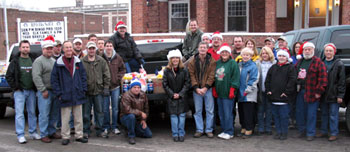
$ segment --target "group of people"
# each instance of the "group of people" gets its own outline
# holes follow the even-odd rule
[[[107,41],[98,38],[93,34],[89,35],[86,50],[82,50],[83,41],[77,37],[73,42],[69,41],[60,42],[49,36],[41,42],[42,56],[36,57],[30,51],[30,42],[26,40],[19,42],[19,53],[11,59],[6,75],[6,79],[11,88],[14,90],[15,110],[16,118],[15,123],[18,142],[22,144],[27,142],[25,135],[25,123],[24,108],[26,107],[28,113],[29,137],[36,140],[40,140],[45,143],[50,143],[54,139],[62,139],[62,145],[68,145],[70,141],[71,129],[75,134],[75,141],[85,143],[87,143],[91,134],[92,108],[93,112],[96,136],[107,138],[109,133],[120,134],[118,127],[118,120],[120,88],[121,80],[126,72],[131,72],[139,69],[144,62],[140,53],[137,49],[134,41],[126,31],[126,27],[123,22],[119,22],[115,27],[116,33]],[[124,94],[121,101],[120,116],[122,124],[126,126],[131,144],[135,144],[135,135],[139,135],[145,137],[152,137],[152,133],[147,126],[146,120],[148,116],[148,102],[145,94],[140,91],[141,84],[139,80],[132,80],[130,91]],[[40,131],[40,136],[37,131],[37,120],[36,109],[38,108],[39,114],[38,123]],[[61,128],[61,134],[57,134],[57,128]],[[110,110],[112,110],[112,115],[110,119]]]
[[[315,56],[315,45],[311,42],[296,42],[291,51],[288,47],[288,43],[285,37],[278,38],[278,49],[275,49],[275,40],[269,37],[264,40],[265,45],[259,54],[254,39],[248,39],[244,42],[242,37],[234,37],[233,46],[223,43],[223,36],[218,32],[211,34],[200,32],[197,20],[190,20],[189,25],[190,31],[186,34],[182,50],[173,50],[168,53],[169,62],[163,77],[163,86],[168,97],[168,110],[171,120],[172,134],[174,142],[184,141],[185,114],[188,110],[187,91],[192,87],[195,110],[194,117],[196,126],[195,139],[205,135],[210,138],[214,138],[215,120],[216,113],[220,119],[221,132],[218,137],[224,139],[232,139],[235,135],[245,138],[251,137],[254,132],[258,135],[272,135],[271,123],[273,118],[276,131],[273,139],[287,140],[288,126],[296,121],[298,132],[297,137],[301,138],[306,137],[307,141],[311,141],[316,137],[328,137],[329,142],[336,140],[339,132],[338,127],[338,115],[339,107],[343,100],[346,88],[344,64],[334,56],[337,50],[335,45],[331,43],[325,44],[323,49],[324,59]],[[320,132],[316,134],[317,111],[320,106],[322,113],[321,118],[322,122]],[[234,130],[236,111],[237,104],[241,130],[236,135]],[[203,121],[203,105],[205,109],[205,118]],[[257,131],[254,130],[258,123]]]
[[[167,96],[167,111],[170,115],[172,135],[174,142],[183,142],[185,138],[185,124],[186,114],[189,110],[188,95],[193,95],[195,109],[194,116],[196,126],[195,139],[205,135],[210,138],[214,138],[214,130],[218,130],[216,126],[216,116],[220,119],[221,132],[217,136],[223,139],[230,139],[237,135],[246,138],[251,137],[258,123],[257,135],[265,134],[272,135],[271,122],[273,116],[276,132],[274,138],[282,140],[287,139],[289,120],[295,120],[299,131],[298,137],[306,137],[310,141],[317,137],[329,137],[330,142],[336,140],[338,132],[338,114],[339,104],[343,102],[345,91],[345,75],[344,64],[335,57],[336,51],[336,45],[329,43],[324,46],[324,59],[315,56],[315,45],[310,42],[298,42],[293,45],[293,50],[289,50],[288,43],[284,37],[278,38],[278,49],[274,49],[275,41],[271,36],[265,39],[265,46],[258,52],[255,41],[251,38],[244,41],[242,37],[234,37],[233,46],[223,43],[223,37],[218,31],[211,35],[200,31],[196,20],[190,20],[189,25],[190,29],[185,38],[182,51],[178,50],[170,50],[167,56],[169,61],[164,71],[162,84]],[[126,31],[126,25],[120,21],[115,28],[115,32],[107,42],[93,34],[89,35],[86,50],[82,50],[83,41],[77,37],[73,42],[67,41],[62,43],[49,36],[41,43],[42,55],[36,58],[30,51],[30,43],[24,40],[19,43],[19,53],[13,57],[6,74],[6,80],[14,91],[16,119],[15,124],[18,143],[26,143],[24,109],[26,107],[28,114],[29,137],[49,144],[54,139],[62,139],[62,145],[69,145],[71,132],[74,128],[76,142],[86,143],[91,135],[92,107],[93,112],[96,136],[107,138],[109,133],[119,134],[118,123],[119,118],[122,125],[127,128],[129,143],[136,144],[135,137],[152,138],[152,133],[146,122],[149,116],[149,108],[147,96],[141,89],[141,82],[136,78],[131,81],[130,90],[122,94],[121,103],[119,101],[121,79],[125,73],[138,71],[144,62],[140,53],[134,41]],[[322,113],[322,120],[321,131],[316,135],[316,124],[317,110],[320,105]],[[238,105],[239,120],[241,127],[239,133],[235,135],[235,127],[236,105]],[[37,123],[36,110],[37,106],[39,111],[38,123],[40,131],[40,136],[37,132]],[[61,128],[61,134],[57,134],[57,128]]]

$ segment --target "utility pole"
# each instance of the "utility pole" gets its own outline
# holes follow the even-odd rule
[[[8,34],[8,30],[7,15],[7,11],[6,0],[3,0],[3,5],[4,17],[4,21],[5,31],[6,45],[5,43],[6,47],[6,52],[7,50],[6,55],[7,57],[9,54],[9,43]],[[19,28],[18,30],[20,30]]]

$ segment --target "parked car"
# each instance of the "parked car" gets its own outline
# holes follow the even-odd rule
[[[325,44],[330,43],[334,43],[337,48],[337,52],[336,56],[341,59],[345,66],[346,74],[346,92],[344,101],[341,105],[341,107],[346,107],[346,122],[348,130],[350,131],[350,101],[349,103],[350,97],[350,42],[350,25],[341,25],[337,26],[332,26],[320,27],[305,29],[290,31],[283,34],[288,42],[288,47],[292,49],[292,45],[296,42],[303,42],[307,41],[311,42],[315,44],[315,55],[321,58],[324,58],[324,52],[323,48]]]

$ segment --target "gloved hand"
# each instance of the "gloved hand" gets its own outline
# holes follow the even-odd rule
[[[215,86],[214,88],[213,86],[212,93],[213,97],[217,98],[218,96],[216,90]]]
[[[229,94],[229,99],[233,99],[235,96],[234,91],[235,93],[235,88],[232,88],[231,86]]]
[[[103,93],[104,96],[109,96],[110,94],[110,92],[108,88],[104,88]]]
[[[248,93],[246,92],[244,92],[243,96],[247,96]]]
[[[143,59],[141,58],[137,58],[139,59],[136,59],[139,64],[142,65],[145,63]]]

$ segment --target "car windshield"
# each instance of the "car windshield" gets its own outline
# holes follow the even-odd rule
[[[168,51],[175,49],[177,49],[181,50],[182,46],[182,43],[178,42],[163,42],[161,43],[153,43],[141,44],[137,45],[137,47],[141,53],[145,61],[158,61],[167,60],[167,57]]]
[[[30,51],[33,55],[38,56],[40,56],[42,53],[41,45],[37,45],[37,44],[35,45],[31,45],[30,47]],[[11,61],[14,56],[17,55],[18,51],[19,53],[19,46],[14,46],[12,51],[11,56],[9,61]]]

